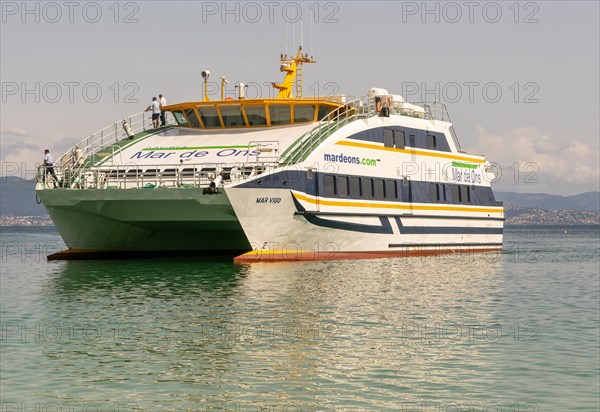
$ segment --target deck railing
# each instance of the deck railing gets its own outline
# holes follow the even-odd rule
[[[38,189],[50,189],[56,187],[74,189],[140,189],[189,187],[208,188],[212,182],[219,180],[221,184],[245,180],[273,170],[277,165],[273,163],[239,163],[235,164],[227,163],[193,163],[182,162],[177,164],[169,164],[139,165],[135,163],[130,163],[118,165],[85,167],[80,170],[69,170],[56,173],[56,180],[49,172],[48,167],[40,166],[38,170]]]
[[[73,168],[78,168],[85,159],[92,157],[98,152],[129,137],[124,128],[123,122],[127,122],[133,135],[152,128],[151,112],[141,112],[128,116],[103,128],[81,140],[61,156],[55,166],[61,170],[65,170]],[[166,112],[166,125],[177,125],[176,121],[170,112]]]

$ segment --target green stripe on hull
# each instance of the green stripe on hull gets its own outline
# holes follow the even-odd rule
[[[478,165],[476,164],[472,164],[460,162],[453,161],[452,164],[453,167],[463,168],[472,169],[477,169]]]
[[[189,147],[185,146],[181,147],[159,147],[143,148],[142,151],[158,151],[158,150],[162,151],[173,150],[177,151],[188,150],[192,150],[215,149],[222,149],[239,148],[244,149],[253,148],[257,145],[234,145],[232,146],[199,146]]]

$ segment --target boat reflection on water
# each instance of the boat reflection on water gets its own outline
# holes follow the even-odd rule
[[[196,259],[140,261],[59,262],[47,280],[42,298],[49,321],[71,326],[74,334],[57,346],[48,341],[41,364],[60,373],[53,379],[57,396],[64,396],[75,378],[81,381],[81,387],[91,391],[101,386],[109,399],[132,402],[142,408],[194,409],[256,405],[276,409],[321,410],[397,408],[400,401],[408,403],[456,401],[451,395],[453,386],[460,383],[462,392],[482,397],[501,369],[496,344],[502,344],[502,332],[495,318],[503,289],[501,275],[504,265],[501,254],[449,254],[419,258],[236,265],[226,261],[209,261]]]

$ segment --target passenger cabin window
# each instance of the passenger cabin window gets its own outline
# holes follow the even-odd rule
[[[368,178],[362,178],[361,181],[361,187],[363,198],[369,199],[373,198],[373,184],[372,179]]]
[[[438,196],[439,200],[444,202],[447,200],[446,191],[446,185],[441,184],[439,185],[438,186]]]
[[[242,115],[241,107],[237,106],[222,106],[218,109],[220,110],[222,119],[225,127],[233,127],[246,126]]]
[[[404,132],[402,131],[391,129],[383,129],[384,137],[384,146],[386,147],[399,148],[403,149],[405,146],[404,136]]]
[[[265,111],[265,106],[245,106],[246,116],[248,120],[249,126],[266,126],[267,124],[266,116]]]
[[[397,198],[397,188],[396,181],[392,180],[386,180],[385,183],[385,192],[386,198],[390,199],[394,199]]]
[[[404,149],[405,147],[405,135],[404,131],[394,130],[394,146],[397,148]]]
[[[309,122],[313,121],[315,112],[315,105],[294,105],[294,122],[297,123]]]
[[[459,186],[452,186],[452,199],[453,203],[462,203],[461,196],[461,191]]]
[[[429,149],[433,149],[437,147],[436,136],[434,135],[426,135],[426,147]]]
[[[289,105],[269,105],[270,118],[271,124],[274,125],[288,124],[291,122],[290,107]]]
[[[439,186],[434,183],[429,183],[429,201],[433,203],[437,203],[440,199],[439,196],[438,187]]]
[[[203,106],[205,107],[198,107],[199,112],[203,123],[206,128],[220,128],[221,124],[218,116],[217,109],[214,107]]]
[[[360,178],[356,177],[350,177],[349,180],[349,193],[350,197],[360,197],[361,192],[360,189]]]
[[[470,188],[467,186],[462,186],[461,189],[461,198],[462,202],[467,204],[471,202],[470,195]]]
[[[188,123],[184,116],[182,111],[173,111],[172,113],[175,118],[175,119],[180,126],[188,126]]]
[[[335,180],[336,184],[336,195],[340,197],[347,197],[348,195],[348,177],[344,176],[337,176]]]
[[[323,185],[324,195],[327,197],[333,197],[335,194],[335,189],[334,176],[332,175],[325,175],[323,178]]]
[[[394,147],[394,131],[391,129],[385,129],[383,130],[384,140],[384,146],[387,147]]]
[[[196,128],[200,128],[201,126],[196,114],[194,110],[192,109],[185,109],[185,114],[188,120],[191,127]]]
[[[382,179],[374,179],[374,197],[377,199],[385,199],[384,182]]]

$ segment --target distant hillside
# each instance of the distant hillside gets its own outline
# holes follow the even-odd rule
[[[522,193],[510,192],[500,192],[494,191],[496,199],[509,204],[525,208],[550,209],[564,209],[582,211],[596,211],[600,210],[600,192],[588,192],[572,196],[565,196],[545,194]]]
[[[21,178],[12,176],[0,177],[0,215],[4,216],[8,215],[17,216],[46,216],[47,212],[43,206],[36,203],[35,184],[35,180],[25,180]]]

